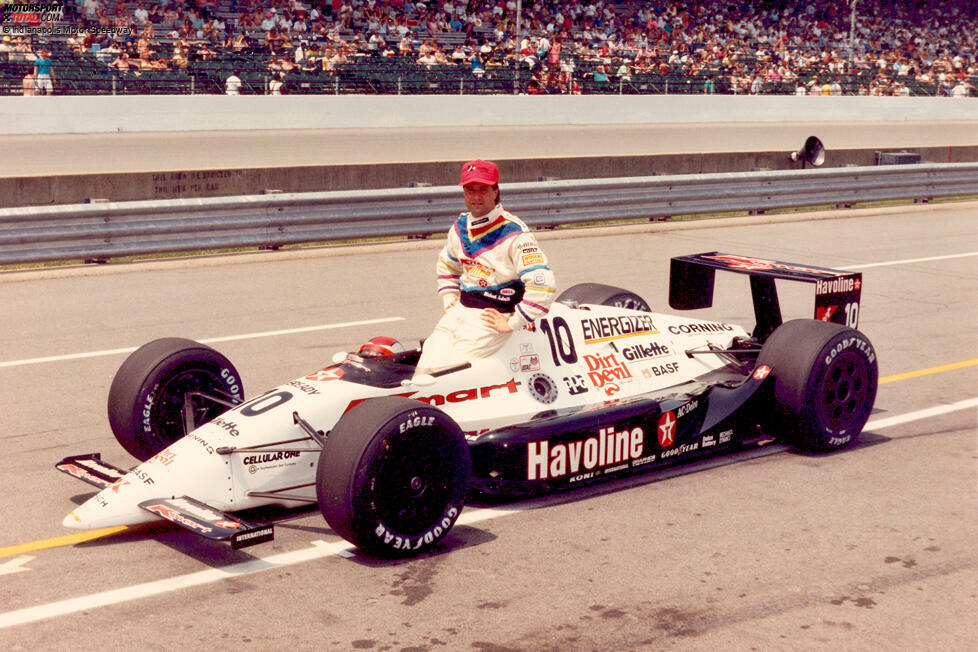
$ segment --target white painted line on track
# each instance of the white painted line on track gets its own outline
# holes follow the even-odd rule
[[[950,404],[937,406],[897,416],[869,421],[864,428],[865,431],[882,429],[953,412],[970,408],[978,408],[978,397],[968,399]]]
[[[37,606],[0,613],[0,629],[26,624],[58,616],[67,615],[99,607],[122,603],[258,572],[306,562],[335,555],[348,558],[353,557],[353,545],[343,540],[332,542],[317,540],[310,547],[237,564],[144,583]],[[522,511],[518,509],[479,509],[464,511],[458,520],[458,524],[470,524]]]
[[[364,320],[269,331],[202,339],[198,341],[205,344],[296,334],[398,321],[403,321],[405,317],[388,317],[369,320]],[[124,348],[43,357],[19,360],[0,362],[0,368],[21,366],[51,362],[55,362],[130,353],[139,347],[128,347]]]
[[[952,254],[946,255],[920,258],[899,260],[875,263],[843,266],[846,269],[853,269],[851,270],[906,264],[952,259],[958,258],[978,256],[978,252],[969,252],[967,253]]]
[[[332,542],[316,540],[309,547],[264,558],[154,581],[36,606],[0,613],[0,629],[21,625],[110,605],[136,600],[244,575],[319,559],[335,555],[345,559],[355,557],[353,545],[343,540]],[[864,430],[877,430],[978,406],[978,396],[951,404],[938,406],[888,418],[869,421]],[[525,511],[527,506],[504,508],[482,508],[465,510],[457,521],[457,525],[468,525]]]

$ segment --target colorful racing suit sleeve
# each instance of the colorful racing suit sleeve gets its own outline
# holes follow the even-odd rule
[[[457,253],[452,250],[454,241],[450,232],[448,240],[438,256],[436,267],[437,290],[442,300],[445,309],[457,301],[460,295],[460,279],[463,269]]]
[[[510,245],[510,254],[517,276],[524,285],[525,292],[521,301],[516,306],[513,314],[507,322],[514,331],[546,314],[556,295],[555,277],[550,267],[546,256],[540,248],[532,233],[525,231],[515,238]]]

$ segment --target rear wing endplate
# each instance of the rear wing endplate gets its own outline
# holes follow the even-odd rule
[[[763,342],[783,322],[775,283],[777,279],[811,283],[815,285],[814,319],[838,323],[853,328],[857,328],[862,279],[858,273],[717,252],[709,252],[694,255],[675,257],[671,259],[669,304],[673,309],[688,310],[712,307],[716,269],[749,275],[756,322],[753,336]]]

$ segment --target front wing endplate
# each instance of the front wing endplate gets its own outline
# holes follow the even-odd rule
[[[139,507],[208,539],[227,542],[233,549],[237,549],[269,541],[274,538],[274,529],[272,524],[257,525],[218,510],[188,496],[177,498],[159,498],[140,502]]]

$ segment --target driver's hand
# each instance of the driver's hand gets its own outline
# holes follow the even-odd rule
[[[509,333],[513,330],[509,324],[509,317],[492,308],[484,308],[481,314],[482,321],[490,328],[500,333]]]

